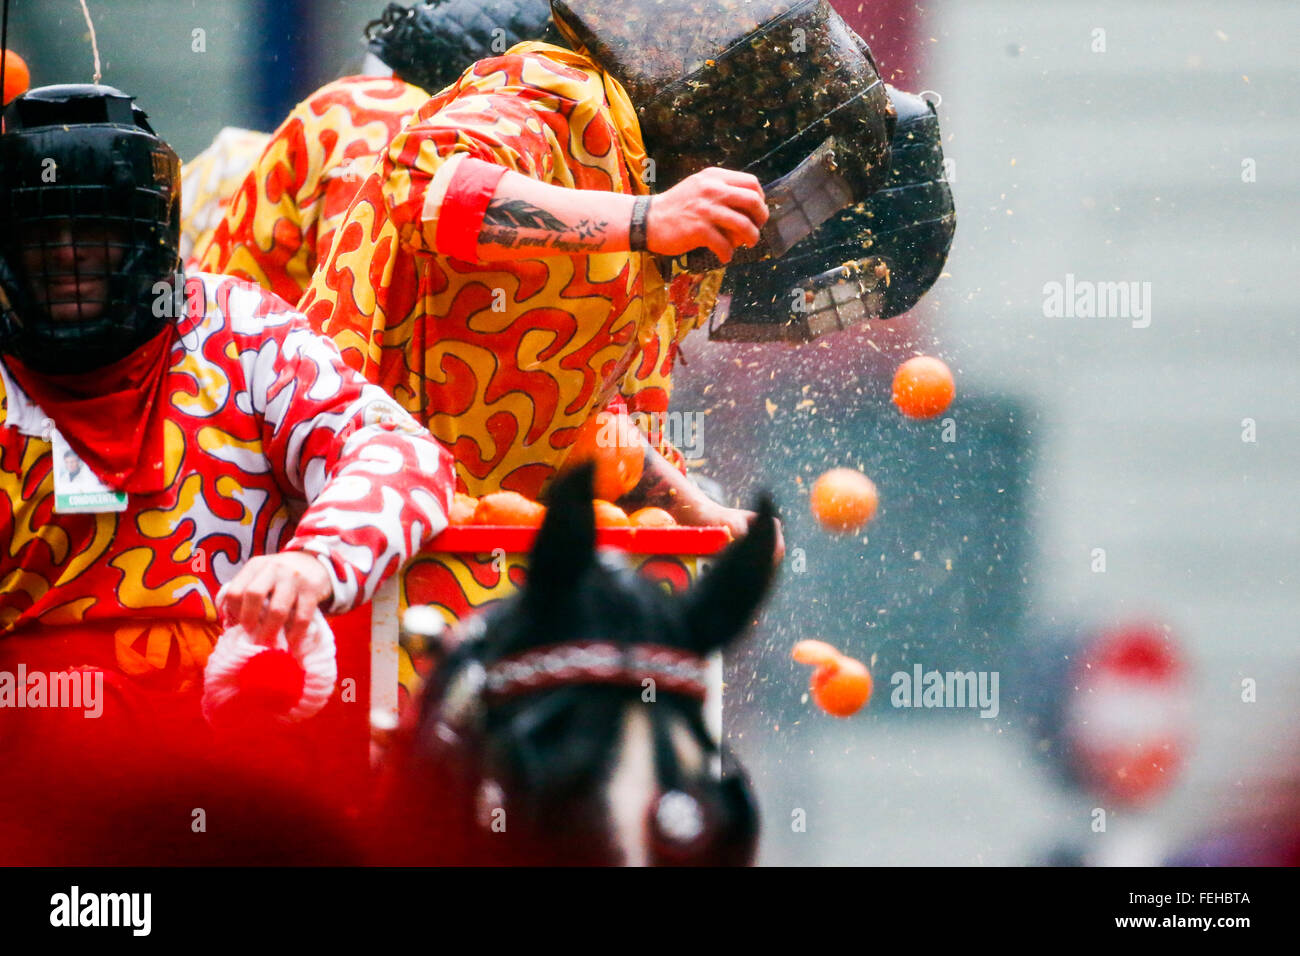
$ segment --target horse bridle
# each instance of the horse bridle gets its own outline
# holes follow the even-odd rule
[[[610,641],[584,640],[559,642],[507,655],[487,666],[469,655],[449,680],[441,696],[441,717],[453,730],[469,726],[484,709],[529,693],[570,686],[599,684],[647,689],[647,680],[656,693],[661,690],[703,701],[707,698],[707,662],[698,654],[671,646],[655,644],[620,645]],[[481,613],[461,620],[452,630],[435,635],[421,635],[425,645],[424,654],[437,646],[436,657],[445,660],[453,650],[471,647],[486,632],[486,621]],[[411,655],[420,654],[404,633],[402,643]]]
[[[602,684],[645,688],[648,680],[656,690],[660,688],[703,701],[707,695],[705,680],[707,665],[697,654],[662,645],[621,645],[600,641],[576,641],[535,648],[505,657],[485,669],[484,694],[493,703],[535,691],[580,684]]]
[[[512,654],[486,665],[469,654],[448,681],[438,701],[434,732],[441,746],[458,747],[470,736],[477,736],[488,709],[523,696],[564,687],[584,685],[620,686],[680,695],[702,704],[707,695],[707,662],[699,654],[660,644],[621,645],[597,640],[559,642]],[[708,770],[693,777],[682,771],[666,720],[653,721],[655,772],[659,791],[651,804],[648,821],[653,854],[664,863],[685,860],[710,840],[727,837],[716,802],[707,795],[719,783]],[[730,765],[728,749],[713,740],[698,709],[683,712],[688,726],[710,763],[715,757]],[[442,645],[468,649],[486,632],[486,622],[481,614],[461,620]],[[481,785],[501,790],[494,781],[485,777]]]

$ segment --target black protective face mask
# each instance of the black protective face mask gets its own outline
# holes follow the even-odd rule
[[[143,113],[122,92],[106,86],[70,85],[39,88],[15,99],[4,112],[5,132],[0,138],[0,349],[35,370],[49,374],[82,372],[116,362],[179,317],[183,283],[173,282],[179,267],[180,205],[180,163],[174,151],[152,132]]]

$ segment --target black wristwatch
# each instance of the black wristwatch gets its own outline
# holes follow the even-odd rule
[[[652,196],[638,196],[635,201],[633,206],[629,237],[630,243],[630,250],[634,252],[642,252],[647,251],[648,237],[648,215],[651,203]]]

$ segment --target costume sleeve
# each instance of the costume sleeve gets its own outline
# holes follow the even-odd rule
[[[317,554],[329,571],[334,592],[330,613],[341,613],[369,600],[383,581],[447,526],[454,481],[452,459],[448,451],[385,393],[346,366],[332,343],[312,332],[299,312],[271,310],[269,314],[247,313],[243,335],[236,335],[252,410],[262,417],[263,450],[279,484],[308,504],[286,549]]]
[[[211,145],[182,168],[182,228],[180,254],[187,271],[198,271],[198,265],[205,255],[218,226],[223,219],[233,197],[270,138],[268,133],[229,127],[221,130]]]
[[[456,85],[428,102],[382,155],[381,173],[385,206],[405,245],[426,252],[442,252],[436,241],[441,208],[461,164],[468,158],[510,170],[540,181],[571,187],[576,185],[566,160],[594,143],[613,144],[617,133],[600,111],[604,90],[589,78],[576,77],[542,58],[525,55],[509,55],[481,62]],[[583,188],[618,189],[617,183],[583,183]]]
[[[311,206],[309,192],[317,188],[327,149],[320,138],[308,135],[304,114],[309,105],[299,104],[274,134],[239,187],[199,263],[202,271],[236,277],[268,288],[290,304],[297,301],[308,284],[315,259],[315,233],[303,219],[302,210]]]

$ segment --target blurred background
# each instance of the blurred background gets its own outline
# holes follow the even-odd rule
[[[753,638],[727,662],[725,733],[754,781],[764,810],[764,864],[1144,864],[1293,861],[1300,802],[1300,587],[1300,357],[1294,277],[1300,264],[1294,212],[1300,208],[1300,82],[1289,37],[1300,34],[1300,7],[1286,1],[934,0],[836,0],[835,6],[870,44],[888,82],[937,101],[959,224],[945,275],[912,314],[800,345],[711,343],[702,331],[685,342],[673,410],[705,413],[701,469],[739,502],[768,487],[782,506],[788,554],[779,589]],[[132,92],[185,160],[197,155],[225,125],[272,130],[301,97],[362,62],[361,29],[385,4],[369,0],[91,0],[106,82]],[[91,79],[88,33],[76,0],[13,0],[9,45],[29,61],[34,85]],[[817,637],[870,664],[877,688],[868,708],[849,720],[827,717],[806,700],[808,672],[788,658],[793,642]],[[819,473],[841,465],[861,468],[880,488],[881,511],[863,535],[832,538],[808,516],[808,488]],[[999,714],[892,706],[892,674],[922,669],[999,674]],[[918,351],[943,357],[957,374],[958,400],[940,420],[903,420],[888,400],[894,367]],[[1146,315],[1056,318],[1047,305],[1049,283],[1150,283]],[[1149,755],[1134,762],[1113,755],[1127,746]]]

